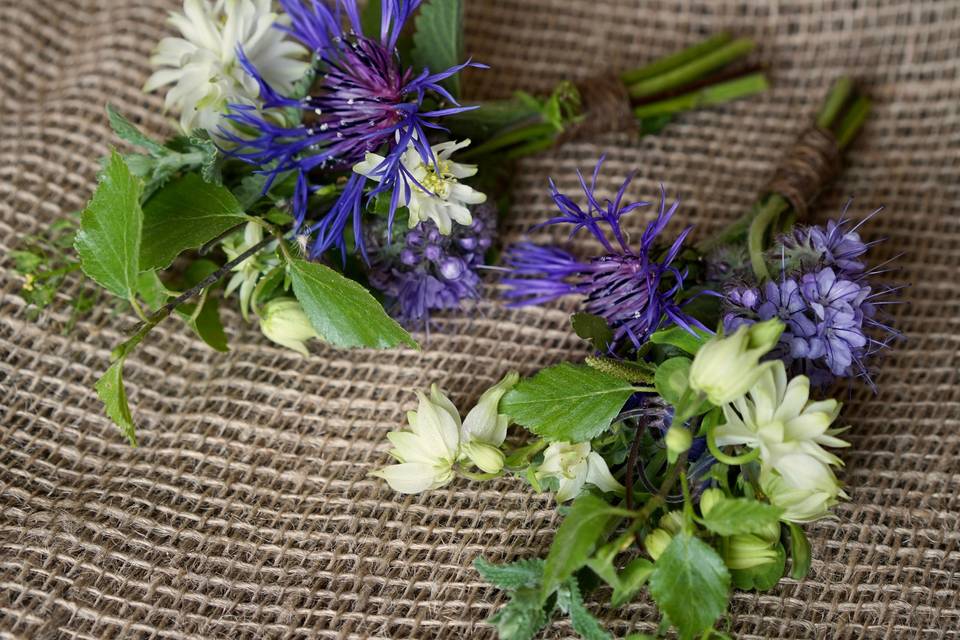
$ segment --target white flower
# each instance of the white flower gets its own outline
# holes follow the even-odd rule
[[[556,496],[558,502],[565,502],[578,496],[586,482],[593,485],[605,492],[621,493],[624,489],[612,476],[603,458],[598,453],[591,451],[590,442],[574,444],[563,442],[558,442],[550,444],[545,452],[543,461],[536,471],[537,479],[552,477],[559,479],[559,486]]]
[[[273,251],[277,247],[275,242],[266,246],[263,250],[248,258],[233,268],[233,275],[227,284],[224,295],[228,296],[239,289],[240,310],[245,321],[249,318],[249,311],[253,293],[260,278],[280,264],[280,260]],[[260,224],[253,222],[248,222],[244,229],[231,235],[222,242],[221,246],[227,256],[228,260],[233,260],[262,241],[263,237],[263,228]]]
[[[259,93],[258,82],[241,67],[237,54],[238,46],[269,85],[282,92],[291,90],[294,83],[304,75],[309,65],[300,59],[306,52],[303,47],[285,38],[284,32],[276,28],[275,24],[288,24],[290,19],[272,11],[271,0],[183,0],[183,14],[171,13],[169,20],[180,32],[183,37],[168,37],[161,40],[150,61],[157,70],[146,82],[144,90],[151,91],[172,84],[166,95],[165,108],[180,110],[180,126],[186,133],[198,127],[216,135],[228,103],[256,104]]]
[[[722,407],[726,422],[714,430],[717,445],[742,445],[759,450],[761,465],[761,484],[773,504],[787,510],[782,518],[789,521],[801,522],[821,517],[841,493],[839,484],[829,466],[841,464],[840,458],[822,448],[848,446],[830,426],[839,414],[840,406],[836,400],[809,401],[809,379],[805,376],[797,376],[788,382],[783,361],[774,361],[759,377],[746,395]]]
[[[268,302],[261,311],[260,324],[261,331],[267,338],[276,343],[291,349],[305,356],[310,355],[305,344],[307,340],[318,337],[317,333],[313,328],[302,307],[296,299],[288,297],[279,297]]]
[[[456,163],[449,159],[453,152],[470,144],[469,139],[461,142],[448,141],[431,146],[436,164],[424,162],[414,143],[410,144],[401,157],[401,163],[412,178],[405,174],[401,174],[403,183],[395,187],[401,191],[398,195],[398,205],[407,207],[409,211],[408,225],[412,228],[422,221],[429,219],[435,222],[441,234],[448,235],[451,231],[453,222],[463,225],[471,225],[472,217],[468,205],[486,202],[486,195],[458,181],[474,175],[478,172],[476,165]],[[385,158],[373,153],[367,153],[364,159],[353,167],[353,171],[379,183],[382,177],[377,170]]]
[[[502,469],[504,462],[504,455],[500,448],[506,438],[509,416],[498,413],[499,402],[503,396],[517,384],[519,377],[518,372],[510,372],[498,383],[486,391],[465,418],[461,427],[461,440],[462,454],[482,470],[488,473],[497,473]]]
[[[767,321],[739,327],[731,336],[714,338],[701,347],[694,358],[689,374],[689,385],[691,389],[704,393],[712,404],[719,406],[732,401],[746,393],[763,373],[772,366],[771,362],[760,364],[758,360],[775,346],[785,326],[782,322],[775,318]]]
[[[434,383],[429,397],[418,391],[419,402],[418,411],[408,412],[409,430],[389,432],[387,437],[394,446],[390,453],[400,463],[374,471],[370,475],[382,478],[396,491],[403,493],[416,493],[441,487],[450,482],[454,476],[453,465],[459,456],[460,418],[453,404]]]

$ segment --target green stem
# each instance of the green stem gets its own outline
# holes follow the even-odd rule
[[[854,103],[845,115],[838,128],[836,134],[838,146],[841,150],[845,149],[852,141],[864,123],[869,113],[871,104],[869,99],[864,96],[860,96]]]
[[[490,473],[477,473],[459,469],[458,472],[464,478],[476,481],[484,481],[494,479],[502,476],[504,472]]]
[[[535,139],[521,146],[511,150],[505,154],[505,159],[512,160],[530,155],[551,148],[555,143],[555,138],[551,136],[546,138],[539,139]]]
[[[727,33],[720,33],[696,44],[662,58],[642,67],[625,72],[621,75],[621,79],[624,84],[629,86],[671,70],[697,59],[709,53],[730,42],[732,36]]]
[[[834,121],[844,105],[847,101],[853,89],[853,81],[848,77],[840,77],[832,86],[821,108],[816,120],[817,126],[826,130],[830,130]]]
[[[749,53],[755,46],[753,41],[749,39],[737,39],[669,71],[632,84],[628,88],[629,97],[636,99],[679,88]]]
[[[713,428],[706,435],[706,440],[709,452],[721,463],[731,466],[739,466],[755,460],[760,457],[760,449],[753,449],[747,453],[737,456],[731,456],[722,452],[716,442]]]
[[[642,105],[634,109],[634,115],[639,119],[670,115],[691,110],[705,106],[717,105],[764,92],[768,89],[768,85],[765,74],[758,72],[697,90],[687,94],[662,100],[654,103]]]
[[[553,125],[546,123],[536,123],[511,130],[490,139],[478,146],[460,155],[462,160],[467,160],[520,143],[538,139],[544,136],[549,136],[552,144],[553,135],[557,131]]]
[[[764,259],[766,231],[785,210],[790,206],[779,194],[772,194],[750,225],[748,235],[748,249],[752,268],[759,282],[770,277]]]
[[[138,317],[144,322],[149,322],[146,314],[133,293],[131,293],[127,299],[129,303]]]

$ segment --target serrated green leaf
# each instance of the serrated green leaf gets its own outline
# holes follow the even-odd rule
[[[766,591],[776,585],[784,574],[786,558],[786,554],[783,545],[777,543],[777,557],[774,561],[745,570],[731,570],[732,583],[736,589]]]
[[[509,415],[519,424],[551,441],[584,442],[606,430],[635,390],[631,384],[585,365],[561,364],[542,370],[533,377],[522,381],[502,399],[501,411]]]
[[[484,579],[502,589],[515,589],[523,587],[533,587],[539,585],[543,574],[544,560],[539,558],[524,559],[507,564],[497,565],[488,562],[479,556],[474,562],[474,566]]]
[[[583,600],[576,578],[569,578],[559,592],[558,597],[558,606],[567,611],[574,629],[584,640],[612,640],[612,636],[604,629],[600,623],[586,607]]]
[[[618,576],[618,584],[614,589],[611,600],[613,606],[618,607],[630,601],[644,585],[654,570],[653,564],[645,558],[634,558]]]
[[[140,261],[141,269],[165,269],[183,251],[199,247],[249,219],[231,192],[225,188],[206,182],[198,175],[191,173],[161,189],[148,202],[144,209],[143,239]]]
[[[656,344],[664,344],[674,346],[691,355],[695,355],[699,349],[712,335],[695,327],[693,329],[696,334],[696,336],[678,326],[674,326],[654,333],[650,336],[650,341]]]
[[[613,340],[613,331],[602,317],[583,312],[578,312],[571,315],[571,324],[574,331],[578,336],[591,344],[595,350],[605,353]]]
[[[162,155],[168,151],[163,145],[144,134],[132,123],[117,111],[113,106],[108,104],[106,108],[110,125],[113,130],[118,137],[134,145],[145,149],[152,155]]]
[[[522,588],[513,593],[509,602],[505,605],[493,616],[488,619],[488,623],[494,625],[497,629],[500,640],[532,640],[538,631],[544,627],[549,620],[543,604],[540,600],[538,589]]]
[[[784,510],[769,504],[745,498],[725,498],[713,506],[702,520],[704,526],[716,533],[723,536],[761,532],[770,525],[778,522]]]
[[[132,446],[137,446],[135,428],[129,406],[122,375],[122,370],[125,358],[119,358],[110,365],[107,370],[97,381],[94,386],[97,393],[101,400],[105,405],[107,415],[119,428],[122,433],[128,440]]]
[[[312,325],[321,337],[335,346],[347,347],[389,348],[402,344],[418,349],[419,345],[399,324],[387,315],[383,308],[364,287],[324,265],[295,258],[290,264],[293,289]]]
[[[688,640],[712,627],[715,621],[725,612],[729,596],[731,577],[723,561],[716,551],[699,539],[684,530],[673,537],[670,544],[657,561],[650,577],[649,591],[663,613],[677,629],[679,637],[683,640]]]
[[[791,552],[792,566],[790,576],[796,580],[801,580],[805,578],[809,571],[812,560],[811,547],[809,541],[801,527],[794,523],[788,523],[789,532],[791,544]]]
[[[691,361],[685,357],[676,357],[665,361],[658,366],[654,380],[655,387],[663,399],[672,404],[676,405],[687,388]]]
[[[431,0],[422,5],[415,20],[416,30],[413,37],[414,48],[412,53],[416,72],[420,73],[425,67],[435,74],[458,64],[463,60],[463,0]],[[455,74],[441,83],[456,99],[460,94],[459,76]]]
[[[81,261],[81,267],[85,274],[110,292],[125,299],[130,297],[136,292],[143,214],[140,205],[142,183],[137,177],[131,174],[121,156],[114,150],[99,177],[99,184],[92,199],[82,213],[80,226],[74,245]]]
[[[590,494],[583,494],[575,500],[568,514],[557,531],[544,565],[541,592],[541,599],[545,600],[568,578],[587,563],[601,535],[612,518],[631,513],[612,506],[602,499]]]

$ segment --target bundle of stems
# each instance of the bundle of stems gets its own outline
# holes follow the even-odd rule
[[[624,72],[619,75],[641,134],[654,133],[679,114],[703,107],[721,104],[760,93],[768,88],[767,78],[758,66],[743,63],[756,44],[749,38],[733,38],[730,34],[722,33],[641,67]],[[520,93],[515,99],[480,103],[482,108],[456,116],[452,126],[456,135],[485,137],[487,141],[462,156],[469,159],[493,154],[508,159],[529,155],[553,146],[565,130],[590,114],[580,112],[581,95],[571,82],[560,84],[550,97],[540,100]]]

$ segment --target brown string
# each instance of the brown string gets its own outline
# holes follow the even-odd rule
[[[802,133],[779,166],[767,189],[771,192],[779,194],[791,205],[799,221],[805,219],[808,209],[808,205],[837,174],[841,168],[840,153],[836,138],[828,131],[814,125]]]
[[[636,122],[632,112],[630,98],[626,88],[617,75],[604,75],[579,81],[576,86],[581,98],[581,118],[578,122],[568,125],[557,139],[557,144],[611,132],[629,131],[635,128]]]

